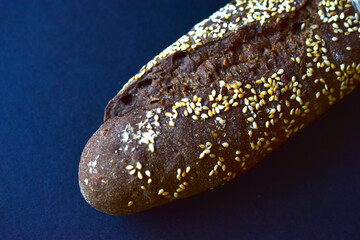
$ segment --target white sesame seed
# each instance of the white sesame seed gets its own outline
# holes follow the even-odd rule
[[[192,115],[193,120],[198,120],[198,117],[196,115]]]
[[[211,93],[214,98],[216,95],[216,90],[214,88]]]
[[[254,121],[254,118],[253,117],[249,117],[248,119],[247,117],[247,121],[252,122]]]
[[[137,169],[140,169],[138,170],[142,169],[142,166],[140,162],[137,162],[136,165]]]
[[[202,152],[205,154],[210,154],[211,150],[210,149],[206,149]]]
[[[250,89],[253,87],[249,84],[247,84],[246,83],[245,88]]]
[[[207,114],[203,113],[201,114],[201,118],[205,119],[209,118]]]
[[[242,110],[243,113],[246,113],[248,109],[246,105]]]
[[[150,143],[149,146],[149,148],[151,152],[155,152],[155,147],[153,143]]]

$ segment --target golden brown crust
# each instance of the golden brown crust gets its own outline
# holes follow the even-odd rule
[[[210,32],[194,45],[182,50],[182,45],[168,49],[141,71],[108,105],[105,115],[105,122],[87,143],[82,155],[79,168],[79,182],[82,193],[87,201],[98,210],[111,214],[131,214],[181,198],[187,197],[225,183],[251,168],[283,142],[309,123],[358,86],[360,81],[359,18],[348,1],[292,1],[280,0],[265,13],[255,0],[232,2],[218,14],[199,25]],[[216,26],[217,15],[228,20],[224,35],[212,35]],[[240,23],[230,29],[229,24],[234,21]]]

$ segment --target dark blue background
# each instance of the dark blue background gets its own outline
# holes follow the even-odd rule
[[[78,164],[82,149],[90,136],[102,123],[104,107],[128,79],[132,76],[149,60],[187,31],[195,24],[225,4],[227,0],[135,1],[1,1],[0,14],[0,239],[360,239],[360,93],[359,89],[245,175],[221,188],[132,216],[109,216],[96,211],[85,202],[80,193],[77,178]]]

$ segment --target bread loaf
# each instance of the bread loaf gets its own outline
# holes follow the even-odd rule
[[[251,168],[285,141],[327,110],[331,106],[360,85],[360,30],[359,17],[349,0],[238,0],[230,3],[205,20],[196,25],[184,36],[157,56],[140,70],[109,103],[105,111],[104,122],[87,143],[81,157],[79,168],[79,183],[82,194],[88,203],[100,211],[115,215],[131,214],[205,191],[226,183]]]

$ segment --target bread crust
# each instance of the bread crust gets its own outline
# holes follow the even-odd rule
[[[323,113],[332,105],[360,85],[360,41],[359,18],[349,1],[334,1],[280,0],[265,9],[258,1],[237,0],[230,3],[209,18],[198,24],[185,35],[142,68],[109,103],[105,110],[104,122],[87,143],[82,154],[79,167],[79,183],[82,194],[88,203],[100,211],[115,215],[132,214],[179,199],[188,197],[223,184],[237,177],[255,165],[289,138]]]

